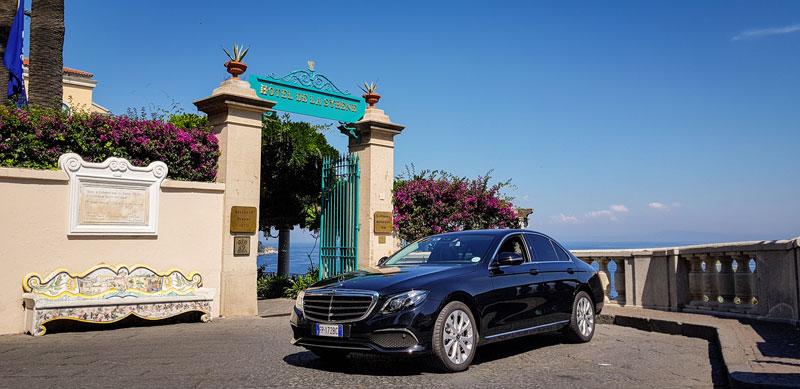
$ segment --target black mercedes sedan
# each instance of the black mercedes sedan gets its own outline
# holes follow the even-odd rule
[[[603,308],[603,292],[596,271],[546,235],[528,230],[476,230],[435,235],[414,241],[390,257],[381,259],[377,267],[355,271],[318,282],[298,296],[290,319],[294,338],[291,343],[306,348],[322,358],[341,358],[351,352],[368,352],[399,355],[427,354],[435,368],[446,371],[462,371],[470,365],[478,346],[521,336],[559,330],[576,342],[588,342],[594,334],[595,316]]]

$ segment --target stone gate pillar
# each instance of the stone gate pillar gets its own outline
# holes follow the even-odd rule
[[[220,316],[258,315],[256,283],[257,272],[258,212],[260,193],[260,167],[262,116],[276,103],[260,99],[248,83],[235,77],[225,81],[208,97],[194,102],[198,109],[208,115],[209,122],[219,140],[220,156],[216,181],[225,184],[223,215],[222,248],[221,259],[222,265],[220,299]],[[231,222],[233,206],[237,208],[233,228]]]
[[[360,166],[359,195],[359,212],[358,263],[361,268],[374,266],[381,257],[389,255],[399,248],[400,240],[391,232],[375,231],[375,217],[378,212],[379,223],[384,223],[387,212],[390,216],[393,209],[392,200],[392,193],[394,177],[394,136],[400,134],[405,127],[391,122],[383,110],[372,107],[365,110],[364,118],[355,123],[355,137],[340,126],[342,132],[350,135],[349,151],[358,155]]]

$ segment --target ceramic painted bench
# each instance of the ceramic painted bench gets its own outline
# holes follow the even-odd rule
[[[45,335],[47,323],[60,318],[92,323],[112,323],[132,315],[151,320],[164,319],[188,312],[202,312],[201,321],[206,322],[212,320],[212,309],[216,288],[202,288],[202,277],[197,271],[185,276],[180,270],[172,269],[160,274],[143,265],[126,266],[121,264],[115,268],[107,265],[98,265],[77,276],[63,269],[57,270],[44,279],[34,272],[26,275],[23,280],[23,300],[25,311],[25,331],[36,336]]]

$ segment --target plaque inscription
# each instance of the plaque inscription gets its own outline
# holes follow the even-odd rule
[[[83,182],[80,187],[78,222],[82,225],[113,225],[146,226],[148,222],[149,193],[146,187],[136,187],[103,183],[95,183]]]
[[[374,233],[392,233],[393,229],[393,225],[392,212],[384,212],[378,211],[374,213]]]
[[[257,207],[233,206],[231,210],[230,232],[235,233],[253,233],[257,231]]]

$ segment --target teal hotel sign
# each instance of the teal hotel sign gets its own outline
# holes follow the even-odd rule
[[[366,104],[364,100],[353,96],[347,91],[342,91],[338,88],[325,76],[311,70],[296,70],[282,77],[276,77],[272,74],[264,77],[250,74],[249,81],[251,86],[260,98],[276,102],[274,110],[298,113],[348,123],[354,123],[361,119],[365,113]]]

